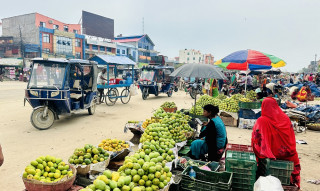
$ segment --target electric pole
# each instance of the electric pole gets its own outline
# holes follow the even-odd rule
[[[25,67],[25,60],[24,55],[25,57],[24,50],[25,52],[24,48],[24,45],[22,37],[22,33],[20,25],[19,26],[20,41],[20,50],[23,61],[23,70]]]

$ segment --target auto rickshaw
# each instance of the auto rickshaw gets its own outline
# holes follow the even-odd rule
[[[165,93],[170,97],[171,97],[174,90],[174,82],[173,77],[168,76],[174,71],[174,67],[168,66],[147,66],[142,68],[139,84],[139,86],[142,92],[142,96],[143,100],[146,100],[149,95],[149,94],[153,94],[158,97],[159,93]]]
[[[87,110],[91,116],[95,113],[97,97],[97,86],[96,82],[97,76],[97,66],[96,62],[86,60],[74,59],[49,59],[37,58],[32,60],[32,64],[31,75],[25,93],[25,100],[33,107],[33,111],[31,115],[31,122],[34,127],[40,130],[44,130],[50,128],[53,124],[55,119],[59,119],[59,115],[72,113],[78,111]]]

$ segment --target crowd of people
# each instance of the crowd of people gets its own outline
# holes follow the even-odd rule
[[[276,98],[280,98],[279,92],[276,86],[284,87],[289,84],[293,85],[298,84],[301,86],[292,92],[288,92],[292,99],[296,99],[300,101],[306,101],[313,96],[309,84],[311,83],[316,86],[320,86],[320,73],[316,74],[291,74],[269,75],[251,75],[235,73],[226,73],[228,80],[218,80],[206,79],[202,80],[204,90],[208,95],[215,96],[215,91],[228,95],[231,88],[239,87],[241,94],[247,85],[246,90],[255,90],[257,93],[257,100],[262,101],[261,112],[261,117],[257,119],[252,131],[251,144],[257,159],[258,166],[257,171],[257,179],[261,176],[268,176],[267,165],[270,160],[282,160],[293,161],[294,167],[290,181],[292,185],[300,188],[300,174],[301,168],[296,146],[295,135],[290,118],[286,115],[278,105]],[[191,152],[190,157],[199,160],[220,161],[225,151],[228,140],[225,125],[218,115],[219,111],[218,107],[211,105],[206,105],[203,109],[203,116],[207,117],[209,122],[203,123],[198,139],[194,140],[191,145]],[[179,81],[181,89],[182,84],[191,79],[183,79]]]

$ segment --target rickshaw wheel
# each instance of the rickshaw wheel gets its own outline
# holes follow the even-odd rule
[[[159,95],[159,92],[156,90],[154,95],[157,96]]]
[[[172,89],[170,89],[167,94],[169,98],[170,97],[171,97],[173,92]]]
[[[106,104],[110,106],[114,105],[116,102],[118,98],[119,94],[117,89],[113,88],[112,87],[109,91],[108,89],[108,92],[106,96]],[[109,98],[111,97],[117,97],[115,98]],[[109,102],[107,100],[108,98]]]
[[[91,105],[88,109],[88,111],[89,115],[93,115],[95,113],[96,107],[96,99],[94,99],[91,101]]]
[[[146,100],[148,96],[148,89],[146,88],[144,88],[142,94],[143,101],[144,100]]]
[[[123,89],[121,93],[121,98],[120,98],[122,103],[125,104],[126,104],[130,101],[131,97],[130,90],[126,88],[127,89]]]
[[[33,111],[31,115],[31,122],[32,124],[36,129],[43,130],[49,129],[53,124],[54,122],[54,114],[52,110],[50,109],[48,109],[48,112],[47,117],[43,118],[44,107],[41,107],[34,110]]]

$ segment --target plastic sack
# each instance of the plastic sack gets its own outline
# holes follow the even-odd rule
[[[270,175],[265,177],[264,176],[260,176],[258,180],[255,182],[254,187],[254,191],[284,191],[280,181],[279,179],[273,176]]]
[[[134,96],[138,94],[137,87],[133,84],[131,84],[130,87],[130,92],[131,96]]]

